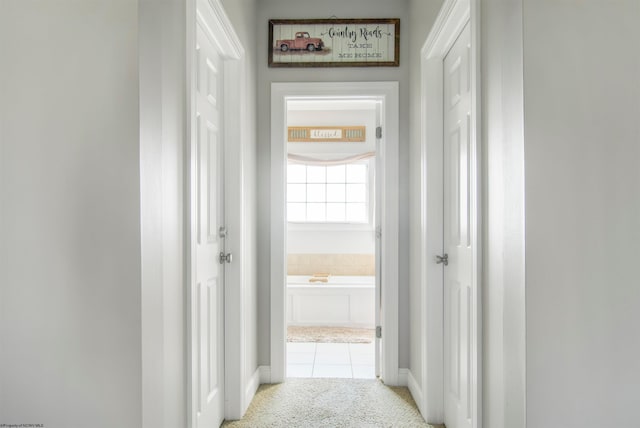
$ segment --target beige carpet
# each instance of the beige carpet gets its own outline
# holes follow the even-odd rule
[[[300,326],[288,326],[287,331],[287,342],[309,342],[332,343],[371,343],[374,339],[375,333],[375,329],[354,328],[332,327],[310,326],[312,327]]]
[[[315,428],[347,427],[388,428],[435,427],[424,422],[407,388],[403,387],[388,387],[378,380],[334,379],[287,379],[286,383],[270,385],[261,385],[244,418],[239,421],[225,422],[222,427],[237,428],[283,427]]]

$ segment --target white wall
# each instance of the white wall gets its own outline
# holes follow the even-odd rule
[[[151,428],[185,426],[187,415],[185,407],[186,400],[185,305],[184,269],[183,186],[184,145],[186,129],[184,110],[186,90],[184,61],[186,48],[185,38],[186,14],[185,4],[179,0],[141,0],[139,5],[140,141],[140,186],[142,277],[141,291],[142,353],[142,398],[143,426]]]
[[[81,3],[75,2],[7,1],[0,2],[0,203],[0,423],[43,423],[48,427],[118,426],[129,427],[173,427],[186,425],[182,199],[185,77],[184,66],[185,3],[179,1],[143,0]],[[228,13],[246,49],[246,127],[242,136],[245,183],[245,252],[246,371],[249,379],[257,367],[256,233],[255,88],[255,1],[231,2]]]
[[[637,426],[640,421],[633,409],[639,406],[637,387],[640,382],[640,343],[634,329],[640,320],[637,309],[640,298],[637,275],[633,268],[640,234],[640,174],[638,169],[640,130],[637,119],[640,112],[638,29],[640,7],[636,1],[597,2],[524,1],[484,1],[482,10],[483,46],[483,80],[486,184],[485,207],[484,348],[484,424],[491,427],[545,427],[551,422],[559,427],[608,426]],[[524,226],[526,217],[526,308],[525,303]]]
[[[483,333],[483,418],[485,426],[500,428],[525,427],[525,300],[524,219],[524,145],[522,39],[522,1],[501,0],[481,2],[483,127],[484,175],[484,220]]]
[[[527,428],[537,428],[552,425],[564,428],[605,426],[639,427],[640,343],[638,332],[640,321],[640,281],[637,268],[640,251],[640,72],[640,4],[637,0],[581,1],[524,0],[524,62],[527,295]]]
[[[47,428],[102,427],[138,427],[142,426],[141,395],[140,187],[138,97],[138,2],[119,0],[85,2],[67,1],[3,0],[0,4],[0,144],[0,198],[2,202],[0,232],[0,423],[44,423]]]
[[[409,42],[411,98],[410,103],[411,119],[410,128],[410,227],[412,232],[409,236],[410,242],[409,260],[410,276],[410,370],[419,387],[422,388],[422,348],[424,337],[424,330],[420,327],[421,321],[421,303],[422,299],[421,268],[426,261],[426,255],[422,254],[420,234],[416,232],[421,230],[421,167],[420,163],[421,153],[421,90],[421,68],[420,53],[423,46],[439,12],[443,0],[409,0],[409,7],[410,24]]]
[[[260,273],[259,294],[259,362],[263,365],[269,365],[270,355],[269,314],[270,270],[270,214],[270,92],[270,82],[325,81],[400,81],[400,244],[400,275],[399,282],[400,304],[400,340],[399,347],[400,367],[407,367],[409,363],[409,327],[408,308],[409,304],[408,281],[408,235],[408,162],[409,156],[408,133],[408,72],[409,68],[407,35],[408,27],[407,0],[355,0],[347,2],[339,0],[329,0],[321,2],[302,2],[295,0],[266,0],[258,2],[257,40],[258,55],[258,207],[260,214],[258,221],[258,269]],[[334,15],[343,18],[353,18],[372,17],[401,19],[401,42],[400,67],[334,68],[267,68],[267,54],[268,20],[278,18],[328,18]]]

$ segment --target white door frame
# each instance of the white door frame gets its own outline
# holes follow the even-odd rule
[[[187,55],[186,59],[187,93],[186,106],[188,122],[185,157],[185,214],[186,232],[187,316],[187,362],[188,426],[192,427],[195,420],[196,403],[193,399],[196,385],[194,365],[193,338],[194,314],[191,308],[195,259],[191,257],[195,244],[195,235],[190,227],[195,200],[191,195],[192,176],[195,172],[192,156],[192,147],[196,139],[195,96],[195,75],[197,68],[197,60],[195,55],[196,37],[196,25],[201,25],[223,58],[225,81],[223,120],[225,163],[225,218],[228,234],[225,244],[225,251],[234,253],[234,262],[225,265],[225,303],[224,329],[225,353],[225,419],[240,419],[248,405],[245,389],[248,379],[244,369],[246,360],[244,319],[245,315],[244,302],[245,271],[248,267],[243,263],[248,257],[243,257],[248,248],[245,242],[243,176],[241,155],[247,137],[242,130],[240,119],[245,116],[247,108],[243,89],[246,69],[245,51],[219,0],[187,0]]]
[[[470,86],[472,99],[470,132],[471,138],[471,173],[478,185],[471,189],[471,240],[473,255],[473,267],[471,316],[471,395],[473,427],[482,427],[482,357],[481,236],[481,179],[480,50],[480,12],[478,0],[446,0],[421,51],[422,122],[421,137],[421,244],[423,259],[421,278],[422,298],[421,303],[421,323],[424,334],[422,344],[422,384],[425,392],[420,405],[424,418],[430,423],[444,423],[444,350],[444,302],[442,265],[435,265],[435,256],[443,252],[443,163],[444,159],[443,146],[443,94],[443,60],[466,24],[470,22],[471,34]]]
[[[284,382],[286,374],[286,220],[285,204],[286,140],[286,105],[288,100],[314,98],[383,100],[383,140],[381,145],[385,171],[378,171],[384,184],[381,205],[382,246],[381,257],[384,263],[381,281],[383,307],[381,317],[382,326],[381,377],[387,385],[398,385],[399,364],[398,333],[398,291],[399,181],[399,107],[398,82],[299,82],[295,83],[272,83],[271,88],[271,330],[271,358],[270,383]]]

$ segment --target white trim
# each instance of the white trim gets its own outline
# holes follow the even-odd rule
[[[151,1],[138,4],[139,46],[140,177],[141,277],[141,322],[142,416],[141,427],[148,428],[182,425],[187,417],[186,398],[187,375],[185,345],[186,297],[184,255],[184,220],[182,213],[185,204],[183,158],[184,154],[186,119],[184,103],[187,89],[184,72],[186,23],[184,6],[176,2],[169,4]]]
[[[421,50],[421,58],[430,57],[441,57],[445,56],[470,18],[470,0],[446,0],[442,7],[430,32]]]
[[[223,128],[225,136],[225,175],[225,224],[228,230],[224,251],[235,256],[233,263],[224,265],[225,279],[225,418],[231,420],[240,419],[248,406],[242,388],[250,374],[245,372],[246,354],[246,336],[245,319],[247,315],[244,303],[247,272],[246,264],[248,247],[245,225],[242,223],[245,217],[244,174],[242,158],[242,147],[245,143],[240,119],[246,116],[246,103],[243,94],[245,65],[244,60],[234,61],[227,60],[224,67],[225,83],[224,99],[225,111],[225,124]]]
[[[472,96],[471,129],[474,161],[472,171],[477,183],[472,192],[472,234],[473,261],[472,332],[472,359],[471,363],[472,389],[472,427],[478,428],[482,427],[482,411],[481,340],[482,336],[481,285],[481,207],[479,198],[481,186],[480,121],[480,13],[478,0],[446,0],[421,51],[422,121],[421,140],[421,252],[423,259],[421,277],[422,298],[421,303],[421,324],[425,332],[422,343],[422,377],[423,395],[419,406],[425,419],[434,423],[444,423],[444,358],[443,354],[444,332],[443,314],[444,305],[442,268],[433,263],[435,255],[442,253],[443,243],[443,115],[442,107],[443,91],[442,61],[467,23],[471,25],[471,90]]]
[[[271,367],[269,366],[260,366],[258,367],[259,373],[259,383],[262,384],[268,384],[272,383],[271,380]]]
[[[193,399],[195,383],[192,358],[192,348],[191,275],[193,269],[191,232],[188,226],[193,208],[189,199],[189,184],[191,180],[191,144],[195,122],[195,81],[195,26],[200,25],[219,51],[224,61],[225,89],[224,126],[225,148],[225,219],[229,234],[225,243],[225,251],[236,253],[236,262],[225,266],[225,407],[224,412],[227,419],[240,419],[248,405],[244,385],[251,385],[251,380],[244,371],[246,359],[244,319],[246,315],[244,305],[245,272],[248,268],[243,260],[249,259],[242,256],[249,250],[242,220],[244,216],[244,194],[242,149],[246,144],[247,137],[240,124],[240,118],[244,117],[247,108],[244,90],[244,79],[247,65],[244,50],[222,5],[220,0],[188,0],[187,5],[187,98],[186,102],[188,123],[185,163],[186,196],[187,244],[186,255],[188,294],[187,298],[188,344],[188,426],[193,426],[196,411]]]
[[[261,383],[261,367],[258,367],[253,374],[249,380],[246,386],[245,391],[244,401],[242,411],[242,415],[244,415],[256,393]]]
[[[410,392],[421,414],[424,414],[422,407],[424,404],[422,391],[412,372],[408,369],[407,378],[407,385]]]
[[[195,68],[197,63],[195,59],[196,33],[196,0],[186,0],[186,68],[185,72],[186,88],[185,106],[186,110],[186,132],[184,158],[184,191],[185,201],[184,205],[185,243],[185,266],[186,340],[187,380],[185,389],[187,397],[187,428],[193,428],[196,420],[196,404],[193,398],[197,396],[196,386],[197,382],[194,371],[195,359],[193,349],[193,334],[194,314],[192,310],[194,303],[192,280],[195,269],[195,257],[192,257],[194,246],[191,241],[193,232],[191,222],[191,217],[196,205],[191,197],[192,176],[194,167],[191,158],[192,145],[197,131],[195,120],[196,103],[195,80]]]
[[[474,418],[474,428],[482,428],[483,424],[482,404],[483,400],[483,348],[482,344],[483,332],[483,292],[483,238],[482,227],[484,219],[482,212],[483,208],[482,196],[484,183],[482,179],[484,172],[482,160],[483,156],[482,147],[482,110],[481,39],[481,9],[479,0],[470,0],[471,58],[470,62],[471,84],[471,100],[472,110],[470,126],[471,132],[471,143],[473,148],[472,159],[476,159],[471,165],[471,174],[476,180],[476,185],[471,196],[471,237],[474,250],[472,288],[475,293],[472,297],[472,329],[474,333],[471,338],[471,353],[474,358],[471,362],[472,392],[472,414]]]
[[[410,370],[407,368],[399,368],[398,371],[398,386],[408,386],[409,382]]]
[[[376,170],[383,183],[381,206],[382,243],[381,258],[384,262],[382,281],[382,311],[381,318],[383,329],[381,377],[387,385],[398,385],[398,365],[398,284],[399,272],[398,268],[399,206],[398,198],[399,188],[399,87],[398,82],[298,82],[294,83],[272,83],[271,90],[271,342],[271,381],[277,383],[285,380],[286,356],[285,282],[286,274],[286,222],[285,207],[286,129],[285,125],[287,100],[300,99],[366,99],[383,101],[382,117],[385,129],[380,154],[384,163],[383,171]]]
[[[285,288],[286,280],[286,208],[285,203],[286,187],[286,150],[284,146],[286,139],[286,131],[284,123],[287,114],[285,98],[286,94],[281,88],[278,94],[278,89],[272,83],[271,106],[271,115],[272,119],[271,130],[271,230],[270,238],[271,244],[270,264],[271,268],[270,329],[271,346],[270,365],[270,382],[274,383],[283,382],[286,376],[286,292]]]
[[[197,19],[200,19],[209,36],[212,38],[217,47],[227,58],[236,59],[241,59],[244,55],[244,49],[222,5],[220,0],[195,0],[203,5],[208,2],[210,8],[207,10],[211,13],[205,18],[196,10]]]

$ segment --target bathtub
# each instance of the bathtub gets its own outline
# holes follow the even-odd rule
[[[375,328],[375,276],[330,276],[328,283],[318,282],[313,283],[309,282],[310,276],[287,276],[287,325],[304,326],[332,326],[362,328]]]

